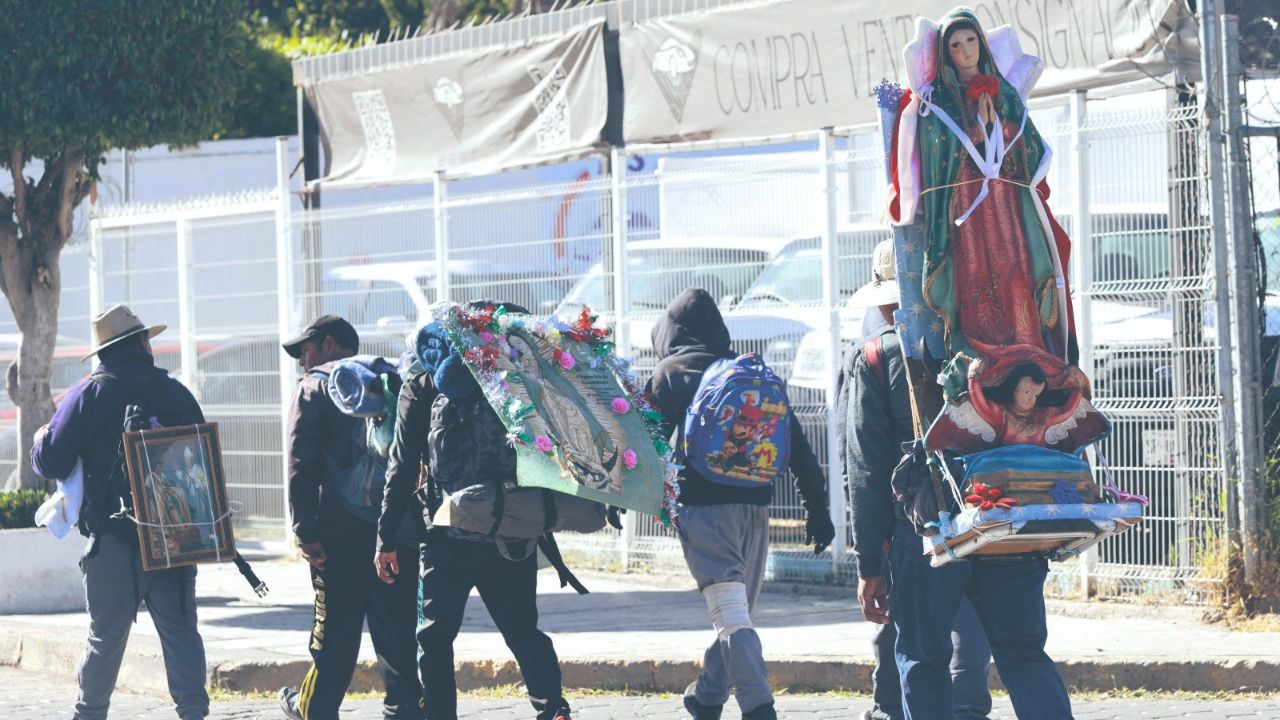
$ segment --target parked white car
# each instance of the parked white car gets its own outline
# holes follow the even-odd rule
[[[733,236],[670,238],[632,241],[627,247],[630,347],[622,352],[637,360],[637,364],[645,368],[651,367],[654,360],[650,334],[653,323],[661,316],[671,299],[688,287],[702,287],[715,297],[723,312],[735,305],[774,256],[786,243],[786,239]],[[610,292],[606,285],[613,278],[604,271],[603,263],[596,263],[569,292],[554,310],[555,314],[566,318],[576,316],[585,305],[597,311],[605,309]]]
[[[810,236],[793,239],[779,252],[737,303],[724,316],[737,350],[758,352],[772,369],[790,382],[799,348],[809,333],[826,325],[822,310],[822,282],[823,262],[820,238]],[[870,276],[872,253],[876,244],[890,236],[890,232],[886,227],[869,225],[844,228],[838,233],[838,284],[841,302],[845,304]],[[860,335],[864,309],[848,308],[842,312],[842,326],[848,326],[850,338]],[[808,345],[813,346],[819,340],[809,340]]]

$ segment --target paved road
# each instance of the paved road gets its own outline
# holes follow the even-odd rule
[[[1210,701],[1156,700],[1108,700],[1076,703],[1076,720],[1160,720],[1191,717],[1217,720],[1231,718],[1280,719],[1280,698],[1268,700]],[[74,698],[75,688],[68,679],[0,667],[0,718],[7,720],[62,720],[71,716],[67,708]],[[642,718],[684,718],[678,697],[649,695],[645,696],[599,696],[574,700],[576,718],[583,720],[638,720]],[[778,698],[779,716],[793,720],[845,719],[855,717],[854,709],[861,710],[867,700],[844,697],[794,695]],[[533,715],[527,703],[514,699],[462,699],[459,717],[489,720],[526,720]],[[142,720],[172,720],[172,705],[162,699],[119,692],[112,703],[112,717]],[[279,720],[283,717],[271,701],[215,702],[210,720]],[[344,718],[380,718],[380,703],[370,700],[346,702],[342,714]],[[998,701],[991,720],[1014,720],[1007,699]],[[736,720],[740,716],[732,705],[725,713],[726,720]]]

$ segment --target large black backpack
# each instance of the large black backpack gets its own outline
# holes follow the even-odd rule
[[[545,489],[518,486],[516,479],[516,451],[507,444],[507,429],[484,397],[453,401],[442,393],[433,402],[427,446],[427,475],[425,504],[428,510],[430,524],[445,526],[464,533],[504,541],[507,551],[525,541],[530,553],[534,541],[555,531],[593,532],[605,527],[606,508],[600,503]]]

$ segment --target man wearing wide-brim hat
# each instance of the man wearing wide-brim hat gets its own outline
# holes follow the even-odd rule
[[[867,329],[865,342],[847,352],[840,375],[837,415],[841,473],[849,492],[859,583],[859,601],[866,619],[879,625],[872,642],[875,659],[873,674],[873,707],[859,716],[862,720],[897,720],[903,717],[903,688],[894,651],[898,633],[890,613],[887,551],[895,530],[912,531],[894,502],[890,484],[892,473],[902,455],[900,447],[914,437],[905,364],[892,313],[900,306],[893,240],[886,240],[875,246],[871,280],[853,295],[854,306],[875,308],[884,323]],[[964,598],[953,625],[950,670],[953,680],[953,717],[957,720],[985,720],[993,705],[986,680],[992,652],[972,604]]]
[[[204,422],[203,412],[188,389],[155,365],[150,339],[166,329],[163,325],[148,326],[124,305],[116,305],[93,320],[94,347],[83,358],[98,357],[99,363],[91,375],[71,388],[58,406],[55,415],[31,451],[32,469],[46,478],[66,478],[82,460],[84,476],[84,498],[77,526],[90,539],[81,563],[91,630],[78,668],[79,692],[72,716],[77,720],[105,720],[130,631],[144,600],[163,647],[168,684],[179,718],[190,720],[207,717],[209,705],[205,684],[205,652],[197,627],[194,566],[143,572],[133,513],[133,502],[121,454],[123,425],[127,406],[137,406],[162,426],[177,426]]]

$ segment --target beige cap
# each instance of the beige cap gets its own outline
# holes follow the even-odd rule
[[[896,271],[894,242],[891,238],[877,244],[873,252],[872,273],[871,281],[858,290],[853,299],[853,304],[861,307],[880,306],[900,303],[899,289],[896,279]]]

